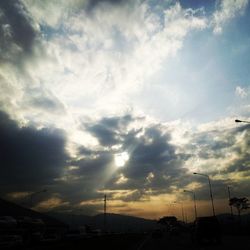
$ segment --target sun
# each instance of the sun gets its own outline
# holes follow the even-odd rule
[[[115,165],[118,167],[123,167],[129,159],[129,154],[126,152],[121,152],[123,153],[115,154],[114,157]]]

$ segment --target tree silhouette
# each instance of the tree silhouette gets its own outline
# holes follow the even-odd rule
[[[174,216],[166,216],[161,218],[158,220],[159,225],[160,224],[165,225],[172,225],[177,223],[177,218]]]
[[[243,198],[239,198],[233,197],[235,198],[231,198],[229,201],[229,205],[232,206],[234,206],[237,210],[238,211],[239,221],[240,221],[241,212],[242,210],[250,208],[250,205],[246,202],[248,202],[248,199],[244,197]]]
[[[166,216],[161,218],[156,222],[166,227],[168,231],[169,229],[170,231],[170,228],[177,225],[178,224],[177,222],[177,218],[174,216]]]

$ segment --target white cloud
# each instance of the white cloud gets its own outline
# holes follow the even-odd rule
[[[75,123],[81,117],[97,117],[125,113],[132,110],[138,112],[136,101],[132,98],[134,93],[138,93],[146,85],[150,78],[160,70],[165,60],[176,55],[182,47],[185,37],[194,30],[203,30],[206,26],[206,18],[195,11],[183,9],[178,3],[161,11],[161,16],[152,10],[147,2],[132,1],[121,5],[103,4],[97,5],[89,14],[86,9],[87,2],[78,0],[72,2],[64,1],[60,4],[56,1],[47,1],[39,2],[30,0],[23,1],[31,16],[32,24],[40,33],[32,50],[32,54],[21,62],[21,70],[13,64],[7,64],[1,68],[1,77],[6,80],[0,82],[5,90],[0,99],[4,105],[4,110],[16,117],[25,121],[30,121],[40,127],[50,125],[62,128],[72,133],[72,129],[76,127]],[[52,112],[42,104],[45,99],[56,107],[60,107],[61,112]],[[35,91],[39,92],[35,99],[30,99]],[[52,100],[57,102],[52,104]]]
[[[235,93],[236,96],[242,98],[248,97],[247,96],[248,94],[245,88],[238,86],[236,86]]]
[[[63,201],[61,198],[57,197],[52,197],[54,198],[50,198],[47,200],[42,201],[35,206],[34,209],[37,210],[42,211],[46,211],[56,208],[69,205],[69,202]]]
[[[117,185],[126,183],[128,181],[128,177],[127,179],[123,174],[120,174],[119,179],[115,182]]]
[[[86,6],[88,2],[88,0],[72,0],[68,1],[46,0],[41,1],[31,0],[22,0],[25,6],[32,14],[33,19],[38,23],[48,25],[55,28],[56,27],[60,26],[62,20],[66,18],[69,15],[73,13],[73,12]]]
[[[211,23],[214,27],[213,31],[218,34],[222,32],[222,29],[224,25],[232,19],[238,16],[243,14],[248,4],[248,0],[221,0],[219,5],[219,9],[213,14],[213,17]]]
[[[180,4],[176,4],[164,12],[164,22],[157,16],[146,3],[142,4],[137,3],[131,8],[130,4],[120,6],[100,5],[89,15],[83,10],[77,14],[66,16],[60,21],[66,33],[54,34],[45,44],[48,57],[48,62],[43,59],[34,72],[33,65],[28,66],[33,77],[37,81],[42,81],[46,87],[52,90],[65,105],[76,110],[81,107],[83,113],[88,114],[95,109],[95,113],[102,113],[112,114],[127,110],[134,103],[131,103],[130,95],[141,89],[152,75],[156,74],[161,67],[164,60],[175,55],[182,46],[184,38],[190,31],[206,28],[206,19],[202,17],[196,17],[196,13],[181,8]]]
[[[227,111],[233,116],[238,119],[248,120],[248,118],[250,114],[250,107],[249,102],[250,100],[249,89],[250,91],[249,87],[245,86],[246,87],[238,86],[236,85],[234,92],[235,97],[233,100],[232,104],[228,107]]]

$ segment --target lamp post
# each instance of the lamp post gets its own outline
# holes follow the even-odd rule
[[[249,125],[250,121],[248,121],[236,119],[235,122],[238,123],[248,123]]]
[[[107,215],[106,217],[107,213],[106,214],[107,209],[107,197],[105,193],[104,198],[104,231],[106,234],[106,226],[107,222],[106,224],[107,220],[106,222],[107,217],[106,219]]]
[[[184,192],[192,193],[193,195],[194,207],[195,221],[197,218],[197,214],[196,199],[195,192],[190,190],[184,190]]]
[[[46,189],[39,191],[35,192],[30,195],[30,205],[31,209],[33,205],[33,199],[34,195],[41,194],[39,193],[47,192],[47,190]]]
[[[194,172],[193,174],[198,175],[200,175],[206,177],[208,180],[210,192],[211,203],[212,205],[213,216],[215,216],[215,212],[213,198],[212,190],[211,185],[210,179],[208,175]]]

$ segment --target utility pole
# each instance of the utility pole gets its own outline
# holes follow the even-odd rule
[[[195,192],[193,192],[194,208],[195,214],[195,221],[197,218],[197,213],[196,200]]]
[[[215,210],[214,206],[213,197],[212,191],[211,184],[209,176],[208,177],[207,175],[209,184],[210,192],[211,202],[212,204],[213,216],[215,216]]]
[[[184,192],[187,192],[193,194],[194,209],[194,218],[196,221],[197,217],[197,213],[196,200],[195,192],[193,191],[188,190],[184,190]]]
[[[181,201],[181,206],[182,214],[182,218],[183,222],[185,222],[184,219],[184,214],[183,203]]]
[[[106,232],[106,209],[107,207],[106,206],[107,198],[105,193],[104,198],[104,232]]]

